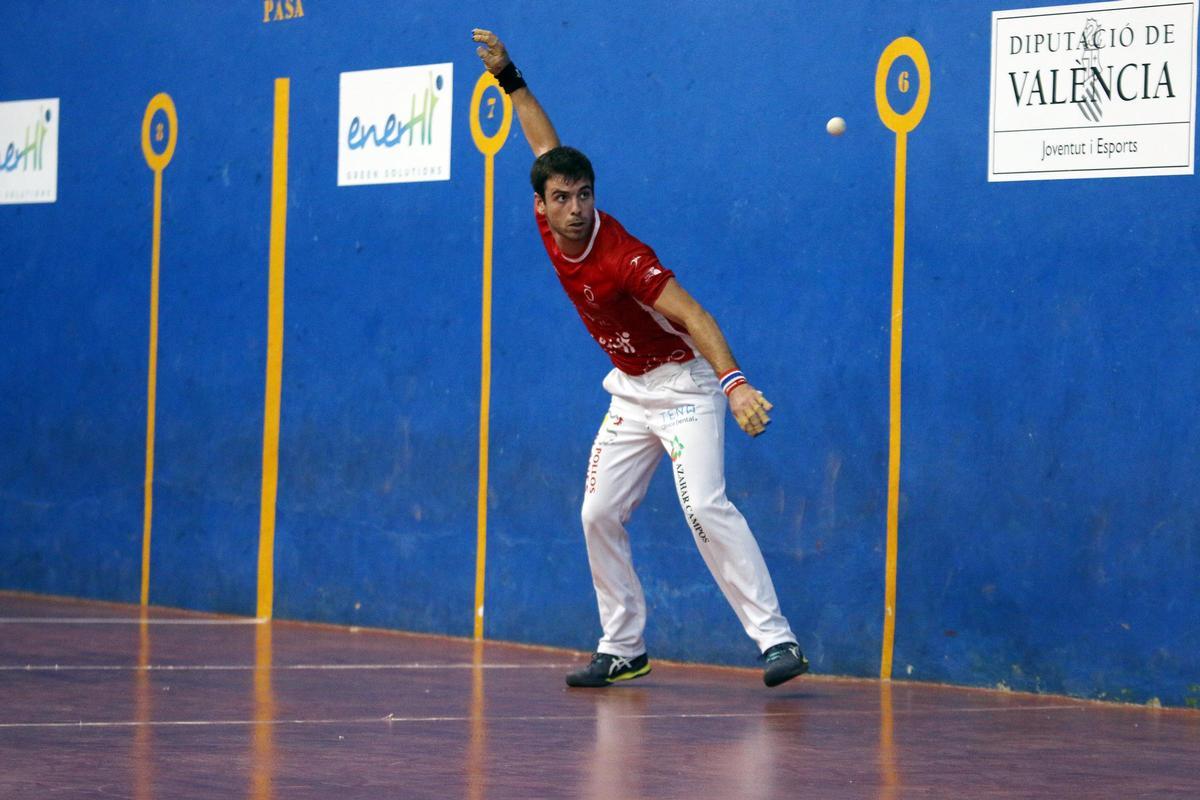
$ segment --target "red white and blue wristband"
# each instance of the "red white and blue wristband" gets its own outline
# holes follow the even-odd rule
[[[727,397],[737,387],[748,383],[742,371],[735,368],[722,373],[719,377],[721,389]]]

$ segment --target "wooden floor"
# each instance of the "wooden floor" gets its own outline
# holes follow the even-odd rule
[[[1093,704],[1064,699],[909,684],[807,677],[768,691],[756,671],[658,663],[650,677],[601,691],[566,689],[562,674],[587,658],[583,654],[439,638],[202,616],[153,609],[144,623],[134,607],[67,602],[0,593],[0,797],[5,798],[372,798],[602,798],[608,800],[739,798],[1041,797],[1064,798],[1200,797],[1200,712]]]

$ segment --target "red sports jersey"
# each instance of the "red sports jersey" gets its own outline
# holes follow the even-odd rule
[[[535,214],[544,244],[563,287],[576,308],[589,332],[610,357],[615,366],[627,374],[640,375],[666,362],[687,362],[696,356],[686,329],[674,325],[652,308],[673,273],[660,263],[652,249],[631,235],[612,216],[597,210],[591,241],[581,256],[571,259],[560,252],[544,215]]]

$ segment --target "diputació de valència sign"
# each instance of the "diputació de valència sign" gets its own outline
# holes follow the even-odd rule
[[[1197,3],[1137,0],[993,12],[988,180],[999,181],[1194,174],[1194,160]]]
[[[55,203],[57,198],[59,98],[46,98],[31,100],[0,102],[0,204]]]

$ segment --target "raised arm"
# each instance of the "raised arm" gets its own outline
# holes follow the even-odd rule
[[[525,84],[520,72],[512,62],[504,45],[493,32],[481,29],[473,29],[473,40],[481,44],[476,51],[488,71],[496,76],[515,108],[524,134],[536,157],[560,145],[558,136],[549,118],[533,94]]]
[[[726,340],[716,321],[675,279],[671,277],[654,304],[654,309],[672,321],[685,326],[696,347],[719,376],[729,376],[722,382],[730,387],[727,392],[730,410],[741,429],[751,436],[759,436],[770,421],[768,413],[774,406],[741,376]]]

